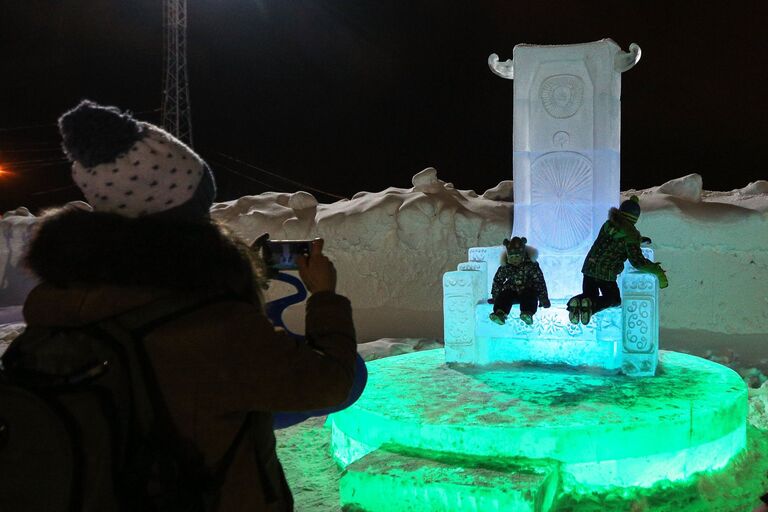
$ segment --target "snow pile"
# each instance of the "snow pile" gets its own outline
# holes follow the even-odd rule
[[[250,242],[266,231],[274,239],[326,238],[326,251],[339,269],[339,291],[352,299],[360,341],[390,337],[442,339],[442,275],[466,259],[468,247],[497,245],[511,232],[512,182],[507,180],[480,195],[470,190],[460,190],[438,178],[435,168],[427,168],[414,176],[411,188],[391,188],[378,192],[359,192],[351,199],[323,205],[307,192],[261,194],[214,205],[212,215]],[[692,174],[650,189],[625,191],[622,198],[638,194],[643,210],[638,226],[643,234],[652,238],[657,258],[668,272],[671,286],[661,292],[661,324],[663,329],[759,336],[768,334],[768,290],[760,282],[768,273],[768,181],[759,181],[729,192],[705,191],[701,176]],[[36,218],[23,209],[5,214],[0,222],[0,287],[0,306],[20,303],[32,282],[17,265]],[[303,324],[300,305],[285,314],[289,327]],[[285,292],[278,285],[271,293],[275,295]]]
[[[0,307],[21,304],[35,283],[32,275],[24,269],[20,263],[33,229],[38,220],[27,208],[22,207],[4,214],[0,220]]]
[[[700,201],[703,190],[703,180],[701,176],[697,174],[691,174],[684,177],[672,180],[658,187],[655,192],[675,196],[693,201]]]
[[[443,348],[444,344],[438,340],[414,338],[383,338],[381,339],[364,343],[358,345],[358,352],[365,361],[372,361],[377,359],[409,353],[438,348]]]
[[[622,195],[638,194],[643,211],[638,226],[642,234],[652,238],[657,259],[668,272],[670,286],[661,292],[661,325],[669,329],[694,329],[722,333],[755,334],[768,332],[768,291],[760,282],[768,273],[768,188],[767,182],[757,182],[730,192],[713,192],[702,190],[701,176],[689,175],[658,187],[640,191],[630,190]]]
[[[751,425],[763,431],[768,432],[768,382],[764,382],[758,389],[749,388],[749,405],[748,420]]]
[[[442,274],[466,259],[466,250],[473,246],[498,245],[511,230],[512,182],[507,180],[480,196],[473,191],[459,190],[439,179],[433,167],[416,174],[411,189],[389,188],[380,192],[360,192],[350,200],[326,205],[313,203],[303,210],[293,210],[289,204],[296,194],[262,194],[215,206],[214,215],[249,240],[266,231],[274,238],[325,237],[327,250],[339,268],[340,290],[352,299],[362,341],[386,337],[442,338]],[[661,293],[661,322],[663,328],[750,335],[768,333],[768,294],[760,280],[768,271],[768,182],[760,181],[730,192],[704,191],[702,176],[692,174],[650,189],[623,192],[623,198],[638,194],[643,211],[638,227],[643,234],[652,238],[657,258],[668,272],[671,285]]]
[[[329,204],[320,204],[299,210],[290,207],[294,194],[270,193],[247,197],[214,206],[211,214],[249,241],[268,231],[272,239],[299,239],[322,237],[326,240],[325,251],[333,260],[338,270],[340,292],[350,297],[354,307],[359,338],[365,341],[385,337],[409,337],[442,338],[442,274],[466,259],[467,250],[473,246],[496,245],[510,232],[510,204],[480,197],[473,191],[459,190],[439,179],[434,168],[428,168],[415,175],[410,189],[392,187],[380,192],[359,192],[351,199]],[[297,308],[285,317],[288,325],[302,325],[301,308]]]

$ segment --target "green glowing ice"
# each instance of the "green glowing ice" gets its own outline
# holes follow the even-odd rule
[[[701,358],[670,352],[660,352],[660,370],[657,377],[646,379],[521,367],[452,368],[444,365],[442,349],[383,359],[369,363],[369,383],[363,396],[353,407],[332,416],[334,458],[345,466],[383,445],[461,455],[497,458],[551,459],[562,462],[563,480],[591,486],[648,487],[661,480],[682,481],[697,472],[721,468],[744,447],[748,390],[734,371]]]
[[[402,512],[406,511],[439,512],[458,510],[469,512],[509,511],[524,512],[545,512],[551,509],[558,491],[558,463],[551,461],[537,461],[519,464],[465,459],[450,459],[432,454],[398,453],[378,450],[349,465],[340,483],[340,495],[342,503],[353,509],[381,512]]]

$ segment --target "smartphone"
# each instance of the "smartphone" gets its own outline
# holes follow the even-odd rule
[[[263,248],[264,259],[267,265],[274,270],[298,270],[297,258],[301,256],[306,256],[310,254],[311,240],[267,240]]]

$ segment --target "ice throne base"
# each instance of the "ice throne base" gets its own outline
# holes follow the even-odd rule
[[[370,381],[365,394],[353,407],[331,416],[333,456],[346,470],[341,482],[341,504],[370,511],[491,510],[540,511],[554,510],[563,490],[650,487],[662,481],[680,481],[696,477],[697,473],[723,469],[746,445],[747,388],[737,374],[724,366],[690,355],[660,351],[659,373],[652,379],[640,379],[619,375],[604,375],[530,367],[476,367],[445,364],[442,349],[385,358],[369,363]]]

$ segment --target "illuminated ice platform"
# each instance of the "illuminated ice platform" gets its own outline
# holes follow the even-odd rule
[[[562,491],[576,488],[649,487],[660,481],[684,481],[697,473],[722,469],[746,444],[747,388],[736,372],[710,361],[674,352],[660,352],[659,373],[651,379],[530,367],[446,365],[443,350],[432,350],[368,362],[369,380],[365,393],[353,407],[331,416],[333,454],[338,463],[347,468],[341,483],[342,502],[370,511],[401,510],[553,510],[555,499]]]

